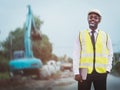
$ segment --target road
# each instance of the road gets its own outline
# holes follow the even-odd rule
[[[77,90],[77,81],[74,80],[73,72],[67,71],[66,71],[59,73],[59,75],[58,76],[54,76],[54,79],[53,77],[48,80],[38,80],[30,79],[24,80],[24,79],[19,81],[19,82],[16,83],[16,81],[12,82],[14,81],[7,82],[6,85],[2,86],[4,85],[0,85],[0,90]],[[107,90],[120,90],[120,79],[119,77],[115,77],[109,74],[107,80],[108,84],[107,82]],[[92,86],[91,90],[94,90]]]
[[[107,90],[120,90],[120,77],[116,77],[109,74],[107,80]],[[53,90],[77,90],[77,82],[71,79],[74,79],[72,78],[68,78],[68,82],[71,81],[75,82],[69,85],[63,86],[57,86],[52,89]],[[94,90],[93,86],[92,85],[91,90]],[[67,80],[66,79],[66,81],[67,81]]]
[[[115,77],[111,75],[109,75],[107,81],[108,82],[107,85],[108,90],[120,90],[120,77]]]

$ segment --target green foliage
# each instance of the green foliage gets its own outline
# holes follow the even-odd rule
[[[45,62],[48,61],[52,56],[52,45],[49,40],[47,36],[46,35],[42,35],[42,40],[40,41],[33,41],[33,50],[35,57],[36,57],[41,59],[43,63],[47,63]]]
[[[114,53],[113,64],[113,65],[112,69],[111,74],[116,76],[120,76],[120,53]]]
[[[68,60],[70,63],[73,63],[73,59],[69,57]]]
[[[10,77],[9,76],[9,72],[3,72],[5,73],[0,73],[0,80],[9,79]]]
[[[3,49],[4,47],[4,52],[9,60],[12,56],[13,51],[16,50],[24,49],[24,43],[23,45],[24,41],[23,37],[24,39],[24,33],[23,35],[24,30],[20,28],[18,28],[14,31],[12,31],[8,34],[10,35],[6,38],[6,41],[2,43]]]
[[[120,53],[114,53],[114,63],[117,63],[119,61],[120,57]]]
[[[35,24],[37,29],[40,30],[42,23],[43,25],[43,21],[41,21],[38,17],[34,16]]]
[[[120,78],[120,62],[117,62],[119,63],[115,63],[117,64],[113,66],[111,73],[116,76],[119,76]]]
[[[15,50],[19,50],[24,49],[24,29],[18,28],[14,31],[16,32],[13,32],[13,45],[12,43],[13,47],[12,45],[13,51]]]
[[[9,70],[8,63],[8,61],[4,56],[0,55],[0,72],[5,72]]]
[[[54,54],[52,54],[52,57],[49,59],[52,60],[58,61],[58,57]]]

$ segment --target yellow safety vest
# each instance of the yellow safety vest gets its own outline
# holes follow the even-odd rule
[[[108,62],[108,50],[106,45],[107,41],[107,34],[104,32],[100,30],[99,31],[96,39],[95,48],[95,70],[99,73],[105,73],[106,71],[107,66]],[[81,48],[80,57],[80,68],[87,68],[88,70],[88,74],[91,74],[93,70],[93,52],[94,54],[93,49],[91,38],[89,33],[88,30],[86,30],[82,32],[81,31],[79,36]]]

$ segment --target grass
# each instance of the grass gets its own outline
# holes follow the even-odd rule
[[[0,80],[3,80],[10,79],[9,72],[2,72],[4,73],[0,73]]]

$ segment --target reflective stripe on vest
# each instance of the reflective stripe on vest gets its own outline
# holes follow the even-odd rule
[[[96,51],[94,52],[96,52],[95,57],[95,68],[98,73],[104,73],[106,72],[106,68],[108,63],[108,50],[106,44],[107,40],[107,36],[105,32],[101,31],[100,32],[99,30],[98,35],[96,39],[96,42],[95,47]],[[80,32],[81,51],[80,54],[81,52],[80,63],[80,68],[88,68],[88,72],[89,74],[92,73],[93,69],[93,48],[90,35],[89,34],[88,30],[84,30],[86,31]]]

